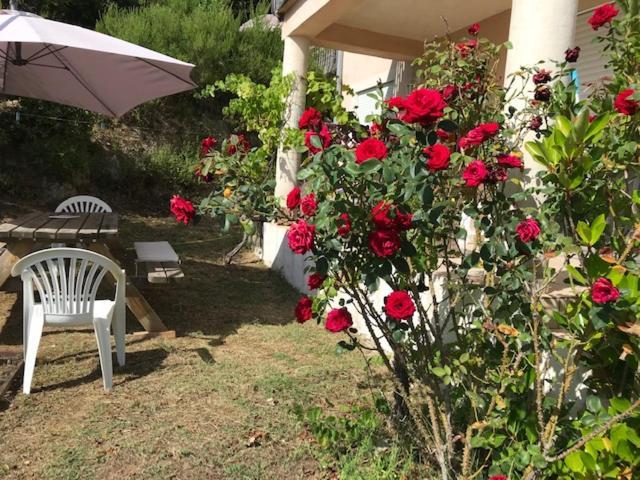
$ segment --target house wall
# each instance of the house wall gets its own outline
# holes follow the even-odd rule
[[[370,101],[367,105],[366,93],[375,89],[378,80],[384,84],[394,82],[396,77],[396,67],[400,61],[348,52],[344,53],[343,82],[354,90],[355,96],[346,96],[344,106],[348,109],[355,109],[359,106],[366,108],[371,106]],[[481,35],[498,44],[506,42],[509,37],[510,9],[479,22],[481,26]],[[403,78],[402,85],[393,85],[386,93],[386,97],[405,93],[414,82],[415,78],[413,70],[409,67]],[[593,8],[602,3],[602,0],[580,0],[578,11],[581,12]],[[501,55],[497,70],[498,72],[499,80],[503,81],[506,62],[506,49]],[[468,35],[466,27],[455,31],[451,35],[453,39],[459,39]],[[405,66],[409,66],[410,62],[405,62]]]

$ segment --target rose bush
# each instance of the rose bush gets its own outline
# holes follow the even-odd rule
[[[638,100],[633,51],[611,48],[616,80],[597,96],[576,102],[576,85],[566,80],[579,48],[569,49],[566,60],[552,69],[523,69],[525,91],[532,100],[520,112],[505,104],[509,91],[495,82],[499,48],[476,36],[479,28],[471,26],[472,39],[453,44],[443,40],[430,45],[417,63],[422,84],[406,97],[379,101],[380,112],[368,119],[377,126],[368,130],[326,126],[331,140],[328,145],[318,139],[311,146],[298,176],[305,196],[314,196],[314,216],[295,209],[288,239],[291,249],[311,260],[309,286],[313,291],[311,315],[328,330],[346,335],[341,348],[366,350],[371,341],[393,381],[394,422],[442,479],[503,478],[635,478],[640,441],[638,433],[639,277],[637,258],[640,238],[638,179],[639,116],[632,104]],[[600,11],[597,24],[610,26],[604,41],[615,42],[618,34],[637,46],[637,15],[622,1],[623,16],[616,17],[610,8]],[[544,169],[527,183],[520,148],[529,129],[539,137],[526,145],[530,154]],[[557,290],[565,292],[565,303],[549,308]],[[578,385],[587,402],[577,402],[572,393]],[[325,125],[302,126],[315,133]],[[376,297],[383,288],[389,292],[380,302]],[[309,296],[300,299],[308,312]]]

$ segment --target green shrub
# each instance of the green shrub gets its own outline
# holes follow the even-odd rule
[[[192,76],[198,84],[212,83],[233,72],[246,74],[251,78],[264,82],[268,81],[272,68],[282,59],[282,43],[279,30],[269,30],[261,26],[240,32],[240,27],[245,18],[235,12],[228,0],[164,0],[131,9],[110,5],[96,26],[97,30],[197,65]],[[264,3],[251,12],[255,15],[266,13],[268,6]]]

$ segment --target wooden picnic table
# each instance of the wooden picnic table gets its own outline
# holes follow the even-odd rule
[[[119,263],[111,253],[109,245],[118,244],[118,215],[114,213],[49,213],[37,212],[0,224],[0,242],[5,242],[5,250],[0,257],[0,288],[9,277],[13,266],[21,258],[36,250],[49,247],[53,243],[65,243],[74,245],[81,243],[83,247],[101,254]],[[126,301],[128,307],[146,331],[142,335],[173,337],[175,332],[169,330],[133,283],[127,278],[126,293]]]

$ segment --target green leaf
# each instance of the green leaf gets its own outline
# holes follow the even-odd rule
[[[314,174],[314,170],[310,168],[306,168],[299,171],[297,176],[298,180],[302,180],[301,181],[305,180]]]
[[[594,395],[590,395],[587,399],[586,404],[588,410],[593,413],[596,414],[602,409],[602,404],[599,398],[600,397],[598,397]]]
[[[360,173],[371,173],[376,171],[382,168],[382,162],[377,159],[374,158],[367,160],[359,165],[359,169]]]
[[[444,377],[446,374],[446,372],[444,368],[440,367],[433,367],[431,370],[433,374],[440,378]]]
[[[323,148],[322,142],[318,135],[316,134],[310,136],[310,142],[313,147],[321,149]]]
[[[610,119],[610,115],[606,114],[596,118],[589,126],[585,136],[585,143],[596,139],[596,136],[601,133],[608,124]]]
[[[606,219],[604,214],[600,214],[592,223],[591,226],[590,245],[594,245],[599,239],[604,231],[606,227]]]
[[[588,224],[583,221],[578,221],[576,228],[578,234],[584,243],[588,245],[591,245],[591,235],[592,237],[590,226],[589,228]]]
[[[582,473],[585,469],[582,460],[580,451],[573,452],[565,458],[565,463],[568,468],[572,471],[578,473]]]
[[[525,144],[525,148],[531,155],[534,160],[539,163],[548,168],[550,167],[550,162],[544,150],[539,142],[532,141]]]
[[[556,124],[556,128],[561,132],[564,137],[568,137],[570,135],[572,127],[570,120],[566,117],[561,115],[556,117],[555,116]]]
[[[571,277],[577,282],[583,285],[587,285],[587,281],[586,279],[576,268],[571,265],[566,265],[566,268]]]
[[[410,130],[407,126],[402,123],[389,123],[388,126],[389,131],[396,135],[400,137],[405,136],[411,133],[411,128]]]

